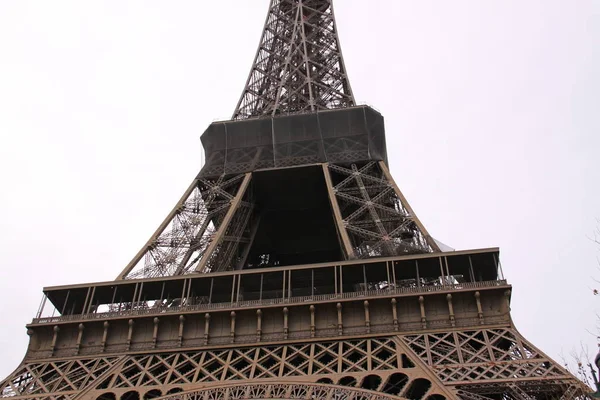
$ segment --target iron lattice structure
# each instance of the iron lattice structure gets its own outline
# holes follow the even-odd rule
[[[257,225],[256,205],[251,187],[251,174],[240,174],[231,176],[222,175],[216,179],[197,178],[155,233],[119,276],[119,279],[153,278],[187,274],[195,272],[206,273],[233,270],[242,266],[246,261]],[[439,247],[422,224],[396,185],[383,162],[371,161],[366,163],[340,164],[324,164],[323,173],[329,195],[329,199],[334,206],[337,225],[344,255],[346,259],[378,257],[439,251]]]
[[[30,343],[22,364],[0,384],[0,397],[17,399],[96,400],[182,399],[191,400],[312,399],[321,400],[516,400],[585,399],[589,389],[517,332],[510,316],[511,287],[502,275],[497,248],[444,253],[420,221],[388,171],[383,117],[369,106],[356,107],[345,69],[330,0],[272,0],[254,65],[231,121],[213,122],[202,136],[207,162],[166,219],[114,281],[45,288],[43,304],[28,328]],[[45,315],[49,304],[53,315]]]
[[[180,275],[196,271],[209,272],[217,272],[224,266],[230,265],[237,245],[243,238],[253,206],[250,195],[245,193],[250,180],[249,173],[227,177],[223,175],[215,179],[201,178],[195,179],[178,203],[146,244],[123,271],[119,278],[147,278]],[[208,253],[211,257],[202,257]]]
[[[339,108],[353,106],[355,102],[345,68],[335,23],[332,2],[320,0],[278,0],[272,1],[254,63],[245,88],[232,119],[241,119],[285,113],[312,112],[320,109]]]

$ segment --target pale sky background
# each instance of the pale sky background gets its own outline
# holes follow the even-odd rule
[[[499,246],[505,274],[513,287],[513,316],[519,331],[554,358],[585,342],[596,355],[594,331],[598,300],[592,294],[593,276],[600,278],[597,262],[599,250],[590,240],[600,213],[600,0],[335,0],[335,10],[346,64],[357,101],[370,104],[385,115],[391,173],[430,232],[439,240],[457,249]],[[201,159],[200,134],[213,120],[230,118],[243,88],[258,44],[268,5],[268,0],[174,1],[48,1],[0,0],[0,316],[0,376],[8,375],[23,358],[28,338],[24,326],[36,313],[43,286],[114,279],[168,213],[199,170]]]

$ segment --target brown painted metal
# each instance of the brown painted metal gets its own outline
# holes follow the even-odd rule
[[[300,301],[290,297],[274,305],[266,301],[245,305],[233,303],[228,307],[209,310],[187,308],[174,313],[151,309],[132,318],[127,315],[109,317],[111,322],[106,339],[107,325],[91,316],[64,321],[60,327],[53,322],[30,325],[32,343],[22,366],[0,385],[0,392],[19,398],[97,399],[112,393],[123,399],[131,390],[143,395],[152,391],[165,394],[174,389],[182,389],[190,395],[200,390],[216,392],[236,384],[249,390],[252,385],[316,385],[326,392],[331,384],[341,386],[346,390],[372,390],[385,397],[427,398],[435,394],[451,399],[520,391],[534,398],[547,398],[570,391],[569,399],[582,396],[582,386],[566,371],[520,335],[511,323],[507,293],[511,286],[501,281],[434,287],[415,288],[405,292],[400,288],[341,294],[325,299],[315,296]],[[478,300],[484,302],[483,326],[475,305]],[[425,387],[422,396],[411,395],[411,387]],[[453,303],[453,321],[447,304],[448,300]],[[74,332],[83,332],[81,346]],[[365,313],[366,297],[369,312]],[[99,343],[100,336],[106,344]]]
[[[435,251],[441,251],[440,248],[421,222],[404,196],[398,187],[389,171],[388,167],[385,163],[380,161],[379,166],[387,180],[393,187],[396,194],[401,200],[402,203],[406,208],[411,216],[413,216],[415,222],[431,247]]]
[[[515,400],[584,399],[589,388],[519,334],[510,317],[511,286],[503,279],[496,248],[443,253],[414,212],[392,178],[383,155],[364,157],[362,152],[349,150],[361,141],[345,138],[332,146],[340,159],[317,162],[302,152],[311,146],[294,143],[289,148],[288,160],[267,171],[242,164],[257,165],[264,154],[246,149],[238,155],[240,168],[226,173],[226,159],[219,150],[213,153],[217,173],[200,174],[155,233],[115,281],[45,288],[40,312],[27,327],[30,343],[22,364],[0,384],[1,398],[80,400],[138,399],[241,400],[259,399],[372,400],[405,399],[416,400]],[[311,112],[355,105],[345,70],[330,0],[272,0],[256,59],[233,119]],[[280,235],[291,242],[257,255],[266,259],[283,249],[328,254],[325,258],[287,265],[247,262],[269,207],[290,219],[308,204],[311,212],[332,212],[315,218],[317,230],[301,230],[302,217],[292,227],[271,217],[268,221],[282,230],[263,233],[261,246]],[[307,237],[328,226],[335,230],[332,241],[340,244],[339,260]],[[290,211],[298,191],[288,198],[280,187],[291,177],[308,186],[308,200]],[[55,308],[57,315],[44,315],[45,305]],[[269,203],[278,194],[285,204]],[[305,249],[307,243],[319,249]]]
[[[310,112],[322,109],[348,107],[355,104],[342,55],[334,17],[332,2],[328,0],[272,0],[264,27],[262,36],[246,86],[233,115],[233,119],[241,119],[261,116],[300,112]]]
[[[196,268],[196,272],[204,272],[210,259],[218,245],[220,245],[223,240],[226,231],[245,194],[251,179],[251,173],[246,173],[234,199],[233,199],[228,211],[223,220],[218,230],[212,239],[210,244],[200,262]]]
[[[328,164],[323,164],[323,171],[327,187],[330,202],[334,217],[336,222],[338,234],[340,238],[343,245],[344,252],[347,259],[352,259],[355,257],[354,252],[346,228],[344,224],[336,197],[334,191],[329,171]]]
[[[195,178],[192,183],[184,193],[176,205],[157,229],[144,246],[121,272],[117,278],[117,280],[126,278],[127,276],[148,250],[148,249],[152,244],[166,228],[178,211],[183,205],[195,188],[197,187],[198,183]]]

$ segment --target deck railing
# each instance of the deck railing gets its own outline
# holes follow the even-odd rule
[[[135,309],[129,309],[114,311],[35,318],[32,320],[32,324],[47,324],[80,320],[103,320],[122,317],[200,311],[207,311],[234,308],[254,308],[279,304],[287,305],[358,298],[365,298],[382,297],[398,295],[411,295],[427,293],[498,287],[507,285],[507,280],[495,280],[491,281],[471,282],[448,285],[404,287],[390,287],[385,289],[314,295],[253,300],[233,302],[192,304],[192,305],[139,307]]]

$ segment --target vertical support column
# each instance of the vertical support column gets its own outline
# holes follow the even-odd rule
[[[113,305],[115,304],[117,293],[118,287],[117,284],[114,288],[113,295],[111,300],[111,304]]]
[[[204,345],[208,345],[209,341],[210,323],[211,317],[209,313],[205,313],[204,318],[205,318],[204,337]]]
[[[81,322],[78,326],[78,334],[77,338],[75,355],[78,355],[80,350],[83,337],[84,328],[85,328],[83,324]]]
[[[311,338],[314,338],[316,334],[315,315],[315,307],[314,305],[310,305],[309,309],[310,311],[310,332]]]
[[[259,309],[256,311],[257,317],[257,321],[256,338],[257,342],[260,342],[261,340],[262,328],[262,313],[261,309]]]
[[[106,346],[108,334],[109,327],[110,325],[108,321],[105,321],[103,324],[103,334],[101,342],[101,352],[104,352],[106,348]]]
[[[246,173],[244,178],[234,198],[231,202],[230,206],[222,222],[208,247],[205,252],[201,260],[196,268],[196,272],[202,272],[206,269],[208,261],[212,258],[213,253],[222,242],[226,231],[235,213],[239,207],[251,179],[251,173]]]
[[[36,318],[41,318],[42,313],[43,315],[43,310],[45,306],[47,298],[47,294],[46,296],[45,292],[40,303],[37,314],[36,313]],[[63,305],[63,311],[65,307]],[[69,293],[68,291],[67,295],[68,297],[68,293]],[[66,301],[65,304],[66,306]]]
[[[398,317],[397,312],[397,300],[394,298],[392,298],[391,301],[392,311],[393,321],[394,331],[398,331],[399,329]]]
[[[183,279],[183,283],[182,287],[181,298],[180,304],[183,306],[184,305],[184,301],[186,292],[187,279]],[[137,291],[137,287],[136,285],[136,289]],[[134,296],[135,298],[135,293]]]
[[[66,306],[67,306],[70,294],[70,290],[68,290],[67,293],[65,300],[65,301],[61,310],[61,315],[64,315],[65,309],[66,311]],[[45,295],[44,302],[42,305],[42,311],[47,297]]]
[[[132,340],[133,331],[134,321],[133,319],[129,319],[128,324],[128,330],[127,343],[126,350],[129,351],[131,346]]]
[[[191,277],[188,281],[186,296],[186,305],[188,305],[192,304],[191,293],[192,281]],[[140,295],[141,297],[141,292]],[[143,285],[143,282],[142,283]]]
[[[449,311],[449,319],[452,327],[455,327],[455,316],[453,308],[452,297],[452,295],[448,293],[446,297]]]
[[[506,314],[510,313],[510,304],[511,290],[507,290],[504,292],[505,298],[505,312]]]
[[[438,257],[440,267],[441,279],[441,283],[444,287],[446,284],[446,279],[445,275],[444,270],[442,259],[442,257]]]
[[[86,293],[86,298],[85,296],[84,304],[82,308],[81,314],[86,314],[86,312],[88,305],[90,294],[92,288],[90,287],[88,287],[88,289]],[[137,287],[138,283],[135,284],[136,292],[134,292],[134,296],[137,291]]]
[[[337,326],[338,334],[339,336],[343,335],[343,329],[342,310],[342,304],[338,302],[336,305],[337,311],[338,322]]]
[[[423,329],[426,329],[427,327],[427,323],[425,309],[424,302],[424,298],[423,296],[419,296],[418,300],[419,302],[421,317],[421,324]]]
[[[393,287],[392,285],[390,272],[389,267],[390,261],[385,261],[387,282],[388,284],[387,289],[388,291],[392,289]]]
[[[158,332],[159,324],[159,318],[157,317],[156,316],[153,320],[153,325],[154,323],[153,330],[153,336],[152,338],[153,348],[156,348]]]
[[[232,285],[231,294],[231,298],[230,302],[233,307],[235,297],[236,279],[239,276],[237,275],[233,275],[232,278]]]
[[[475,296],[478,313],[478,317],[480,325],[483,325],[484,323],[484,319],[483,315],[481,302],[480,297],[480,292],[478,291],[476,291],[474,295]]]
[[[288,313],[289,311],[287,307],[284,307],[283,309],[284,325],[283,329],[284,339],[287,340],[288,338],[289,331],[288,324]]]
[[[138,298],[136,303],[139,307],[139,304],[142,300],[142,296],[143,292],[144,282],[142,281],[140,285],[140,289],[138,294]],[[95,292],[95,287],[93,292],[92,299]],[[189,296],[189,288],[188,290],[188,298]]]
[[[41,318],[42,315],[44,310],[47,299],[47,294],[44,293],[43,297],[40,304],[36,318]],[[66,298],[65,303],[61,312],[61,315],[64,315],[64,312],[67,302],[70,291],[71,290],[68,290]]]
[[[334,291],[337,298],[339,296],[338,285],[338,267],[336,266],[334,266]]]
[[[161,288],[161,293],[160,298],[161,306],[164,299],[164,294],[166,282],[163,281]],[[113,304],[114,302],[114,298],[116,294],[116,285],[115,287],[115,291],[113,295]]]
[[[496,265],[497,273],[497,278],[495,279],[504,279],[504,275],[502,269],[501,263],[498,258],[497,258],[495,253],[493,253],[494,264]]]
[[[56,349],[56,344],[58,339],[58,335],[60,331],[60,330],[59,326],[55,325],[53,329],[53,338],[51,344],[51,355],[54,355],[55,347]]]
[[[179,318],[179,322],[178,341],[178,346],[180,347],[182,346],[184,329],[185,318],[184,315],[180,315]]]
[[[339,239],[346,259],[354,259],[355,257],[354,251],[352,247],[350,239],[345,226],[336,196],[329,170],[328,163],[324,163],[322,166],[327,188],[331,207],[333,212]]]
[[[259,296],[259,300],[262,301],[263,289],[263,285],[264,275],[262,272],[260,275],[260,285]]]
[[[370,325],[370,320],[369,303],[366,299],[363,304],[364,304],[365,322],[366,333],[370,333],[371,332]]]
[[[283,270],[283,278],[282,297],[282,301],[285,302],[286,294],[287,279],[285,278],[287,277],[286,270]]]
[[[470,254],[468,257],[469,263],[469,270],[471,281],[471,282],[475,282],[475,278],[472,261]]]
[[[230,314],[231,320],[230,339],[230,343],[234,343],[235,341],[235,335],[236,319],[236,315],[235,311],[232,311]]]

